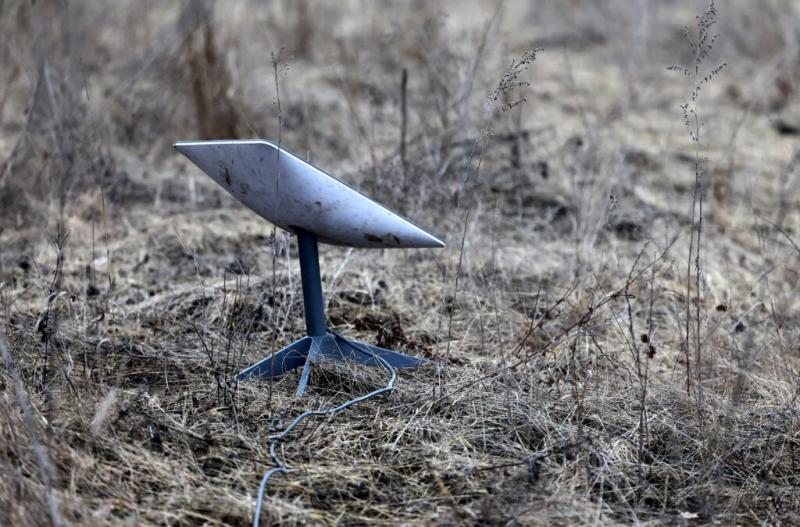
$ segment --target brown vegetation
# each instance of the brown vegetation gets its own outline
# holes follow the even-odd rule
[[[721,2],[715,24],[693,0],[472,3],[272,2],[81,2],[4,0],[0,7],[0,524],[247,524],[253,520],[258,483],[270,465],[269,440],[303,410],[329,407],[386,384],[386,371],[330,364],[315,371],[304,399],[293,399],[296,377],[226,386],[235,371],[302,333],[302,308],[292,240],[237,203],[169,148],[176,139],[270,137],[445,237],[447,250],[358,251],[322,246],[323,278],[330,324],[344,334],[432,359],[444,367],[401,372],[394,391],[330,417],[309,419],[278,447],[290,471],[270,480],[262,520],[290,524],[799,524],[800,518],[800,175],[798,5],[790,0]],[[712,49],[696,45],[705,27]]]

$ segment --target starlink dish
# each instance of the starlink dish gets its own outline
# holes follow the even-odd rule
[[[378,248],[437,248],[446,245],[439,238],[284,149],[264,140],[226,140],[222,141],[183,141],[175,143],[174,148],[184,154],[228,192],[263,218],[297,235],[307,335],[239,373],[238,379],[243,380],[253,375],[270,378],[300,366],[304,367],[296,394],[300,398],[307,384],[311,364],[322,357],[334,360],[348,360],[374,366],[382,360],[395,367],[416,367],[427,361],[393,351],[349,340],[328,330],[325,317],[318,258],[318,242],[351,247]]]
[[[321,243],[353,247],[376,248],[411,248],[444,247],[444,242],[415,224],[291,153],[265,140],[237,140],[233,141],[189,141],[176,143],[174,147],[190,159],[223,188],[263,218],[292,233],[297,227],[313,233]]]

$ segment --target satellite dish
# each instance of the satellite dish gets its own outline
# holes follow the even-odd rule
[[[362,364],[378,365],[382,360],[394,367],[416,367],[428,361],[389,350],[349,340],[328,330],[325,317],[318,257],[318,242],[351,247],[378,248],[438,248],[446,246],[439,238],[328,174],[272,143],[262,140],[226,140],[222,141],[183,141],[175,143],[174,148],[185,155],[227,191],[263,218],[297,236],[300,262],[307,336],[240,372],[237,379],[243,380],[254,375],[269,379],[300,366],[305,366],[295,395],[301,397],[307,384],[311,364],[320,357],[336,360],[348,359]]]
[[[263,218],[290,232],[300,228],[315,234],[319,242],[350,247],[381,248],[409,248],[444,247],[444,243],[435,236],[337,179],[278,146],[263,140],[242,140],[238,141],[213,141],[179,142],[174,145],[177,150],[187,156],[223,188]]]

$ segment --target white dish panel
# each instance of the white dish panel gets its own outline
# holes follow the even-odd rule
[[[316,234],[320,242],[337,245],[357,247],[386,248],[444,247],[444,242],[413,223],[282,148],[263,140],[227,140],[223,141],[187,141],[175,143],[174,147],[190,159],[223,188],[262,217],[289,232],[298,227]]]

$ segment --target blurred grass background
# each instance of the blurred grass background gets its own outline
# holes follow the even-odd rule
[[[269,519],[290,524],[796,523],[800,435],[798,423],[800,167],[798,90],[800,6],[791,0],[732,0],[718,5],[717,41],[703,68],[728,65],[701,93],[703,179],[695,188],[694,146],[687,135],[680,106],[692,91],[691,80],[666,67],[694,61],[685,33],[694,39],[705,2],[686,0],[443,2],[290,1],[83,2],[0,0],[0,295],[7,354],[0,376],[0,522],[10,524],[241,524],[252,518],[255,490],[268,461],[266,436],[302,409],[351,397],[380,381],[378,372],[322,370],[307,401],[292,400],[293,380],[225,389],[227,376],[303,331],[290,237],[272,230],[170,149],[175,140],[261,137],[274,140],[447,238],[446,251],[353,251],[324,247],[322,257],[330,323],[342,332],[440,361],[445,373],[405,372],[392,398],[306,430],[286,450],[292,473],[270,485]],[[535,48],[544,48],[511,88],[492,98],[510,65]],[[693,194],[705,195],[700,260],[691,257]]]

